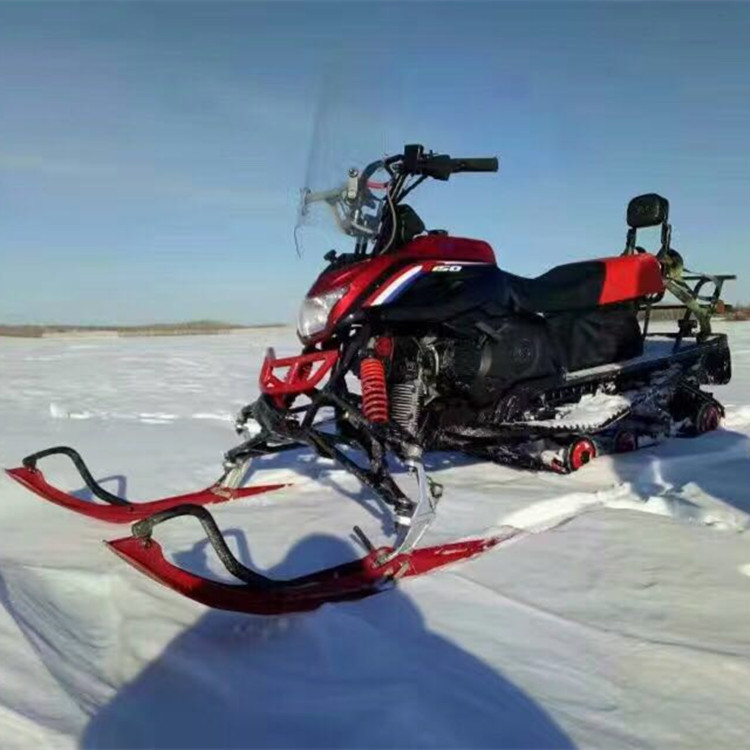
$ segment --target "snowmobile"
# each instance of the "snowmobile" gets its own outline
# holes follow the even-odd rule
[[[425,470],[424,456],[429,451],[458,451],[484,459],[564,473],[577,470],[601,454],[634,450],[672,435],[697,435],[719,427],[724,407],[702,386],[727,383],[732,373],[727,337],[711,330],[711,317],[722,310],[721,288],[732,276],[688,272],[672,244],[668,200],[654,193],[637,196],[628,204],[626,244],[621,255],[558,265],[537,278],[524,278],[499,268],[489,243],[430,230],[404,199],[426,179],[445,181],[458,173],[498,171],[497,158],[454,158],[407,144],[401,153],[349,171],[343,183],[330,190],[302,193],[302,213],[317,203],[329,209],[339,229],[354,240],[352,252],[325,254],[326,266],[302,302],[298,320],[301,354],[279,358],[270,348],[260,371],[260,398],[240,411],[236,426],[244,441],[226,454],[222,478],[205,491],[144,503],[132,503],[101,488],[73,448],[56,447],[30,455],[7,473],[43,498],[89,516],[117,523],[134,521],[131,536],[108,543],[122,558],[158,581],[208,606],[261,614],[310,610],[324,603],[365,597],[397,581],[487,551],[509,535],[430,547],[419,546],[437,511],[443,489]],[[375,492],[393,512],[393,545],[380,549],[356,526],[354,532],[366,552],[361,559],[291,580],[276,582],[245,566],[232,554],[206,505],[277,490],[279,485],[242,487],[253,458],[303,446],[337,462]],[[183,515],[197,518],[221,561],[241,585],[218,583],[179,568],[167,560],[153,535],[158,525]],[[48,483],[36,463],[55,453],[70,457],[93,494],[105,504],[82,501]],[[660,249],[652,254],[636,244],[639,229],[661,227]],[[651,332],[654,311],[672,310],[678,330],[666,334]],[[661,304],[667,292],[678,304]]]

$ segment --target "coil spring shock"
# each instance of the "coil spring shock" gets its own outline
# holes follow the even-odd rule
[[[416,435],[420,419],[421,401],[422,392],[419,381],[415,380],[409,382],[392,384],[390,391],[390,418],[406,432],[412,435]]]
[[[388,421],[388,397],[386,384],[385,369],[382,361],[375,357],[367,357],[360,362],[360,374],[362,393],[362,410],[366,418],[374,423],[384,423]]]

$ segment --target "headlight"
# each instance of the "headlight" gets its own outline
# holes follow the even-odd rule
[[[329,315],[334,306],[345,294],[348,290],[348,286],[343,286],[320,295],[305,298],[301,306],[298,316],[297,330],[300,337],[304,342],[324,330],[327,326]]]

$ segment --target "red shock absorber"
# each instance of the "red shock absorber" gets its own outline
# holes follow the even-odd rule
[[[382,361],[375,357],[367,357],[360,362],[360,375],[362,391],[362,410],[367,419],[374,423],[385,423],[388,419],[388,399],[386,382],[385,369]]]

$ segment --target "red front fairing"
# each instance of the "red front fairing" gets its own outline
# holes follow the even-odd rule
[[[383,283],[392,278],[392,272],[403,266],[416,261],[495,263],[495,255],[490,245],[482,241],[438,235],[429,235],[415,239],[397,253],[369,258],[347,266],[322,273],[308,292],[308,296],[316,296],[344,286],[348,286],[348,291],[334,307],[330,315],[327,329],[307,342],[311,344],[319,343],[329,337],[331,331],[344,315],[351,311],[358,300],[363,300]],[[279,400],[311,392],[332,369],[338,359],[338,350],[331,349],[278,360],[271,351],[265,358],[259,379],[261,391]]]
[[[334,307],[330,315],[327,328],[307,342],[313,344],[325,341],[341,318],[352,310],[357,301],[364,301],[377,288],[392,278],[394,271],[415,261],[455,262],[495,264],[495,256],[491,246],[484,241],[438,235],[430,235],[416,238],[397,253],[373,257],[336,269],[322,272],[308,293],[308,297],[320,295],[343,286],[348,287],[348,291]],[[281,401],[289,397],[311,392],[332,369],[338,359],[338,349],[331,349],[278,360],[271,351],[265,358],[259,379],[261,391]]]
[[[389,279],[392,271],[410,262],[416,261],[463,262],[495,264],[495,255],[490,245],[484,241],[440,235],[429,235],[416,238],[396,253],[377,256],[347,266],[322,273],[308,292],[308,297],[316,296],[347,285],[348,291],[332,310],[326,330],[312,338],[309,343],[317,343],[327,338],[332,330],[344,315],[351,311],[356,301],[361,299]]]
[[[477,262],[495,264],[495,255],[490,245],[484,241],[438,235],[428,235],[416,238],[396,253],[378,256],[335,270],[323,272],[318,278],[309,291],[307,296],[316,296],[344,285],[356,286],[360,290],[365,289],[380,277],[384,277],[387,270],[408,261],[423,260]],[[348,295],[339,304],[344,302]]]

